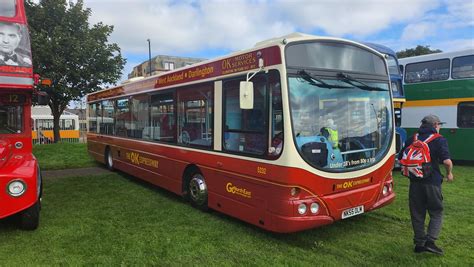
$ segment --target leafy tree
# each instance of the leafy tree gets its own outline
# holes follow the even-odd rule
[[[396,53],[398,58],[402,58],[416,56],[428,54],[437,53],[443,52],[442,51],[438,49],[432,50],[429,45],[424,46],[420,45],[417,45],[416,48],[412,48],[403,50]]]
[[[71,0],[68,4],[65,0],[42,0],[37,3],[33,0],[26,0],[26,11],[30,29],[34,71],[42,77],[52,78],[52,85],[48,88],[43,88],[50,96],[49,104],[54,118],[54,142],[60,141],[59,122],[60,116],[71,101],[76,101],[89,93],[99,90],[101,85],[114,83],[120,78],[121,72],[126,61],[121,55],[119,46],[114,43],[108,43],[108,38],[113,31],[113,27],[100,23],[90,26],[88,20],[91,14],[91,10],[83,7],[83,0],[79,0],[74,4]]]

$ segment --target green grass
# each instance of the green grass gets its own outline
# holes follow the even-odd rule
[[[32,232],[19,231],[11,220],[0,222],[0,265],[7,266],[36,265],[144,265],[177,266],[191,265],[206,266],[328,266],[474,266],[474,260],[474,208],[472,200],[474,193],[474,167],[455,167],[455,182],[443,185],[445,205],[445,221],[438,245],[444,248],[445,256],[413,253],[412,232],[407,205],[408,179],[395,175],[397,198],[392,205],[376,211],[358,216],[320,228],[292,234],[274,234],[216,212],[202,212],[192,208],[177,196],[124,175],[115,173],[100,176],[45,179],[43,208],[40,228]]]
[[[87,150],[87,145],[82,143],[56,143],[58,144],[36,145],[33,148],[33,153],[39,161],[40,166],[42,170],[53,170],[75,168],[81,168],[86,167],[97,166],[97,163],[88,155]]]

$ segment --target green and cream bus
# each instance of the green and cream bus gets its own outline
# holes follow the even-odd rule
[[[456,160],[474,160],[474,116],[474,48],[467,50],[452,52],[439,53],[399,59],[404,75],[404,88],[407,101],[404,106],[402,122],[402,127],[406,129],[409,136],[414,133],[419,126],[422,118],[428,114],[434,114],[440,117],[442,121],[446,122],[440,133],[448,139],[452,158]]]

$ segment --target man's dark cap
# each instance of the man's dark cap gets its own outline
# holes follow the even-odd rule
[[[438,116],[431,114],[424,117],[421,122],[424,125],[431,125],[433,126],[437,123],[438,124],[445,124],[445,122],[441,122],[440,118]]]

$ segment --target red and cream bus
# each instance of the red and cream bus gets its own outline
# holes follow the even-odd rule
[[[34,93],[34,83],[29,36],[23,0],[3,0],[0,6],[0,219],[15,215],[19,216],[20,226],[24,229],[32,230],[38,228],[42,186],[40,170],[36,158],[32,155],[31,108],[32,97]]]
[[[258,43],[251,49],[97,92],[88,95],[88,149],[91,155],[110,169],[118,169],[183,196],[194,206],[204,210],[211,208],[274,232],[293,232],[325,225],[387,205],[394,200],[392,173],[395,152],[393,111],[387,63],[382,54],[362,44],[347,40],[299,34],[292,34]]]

